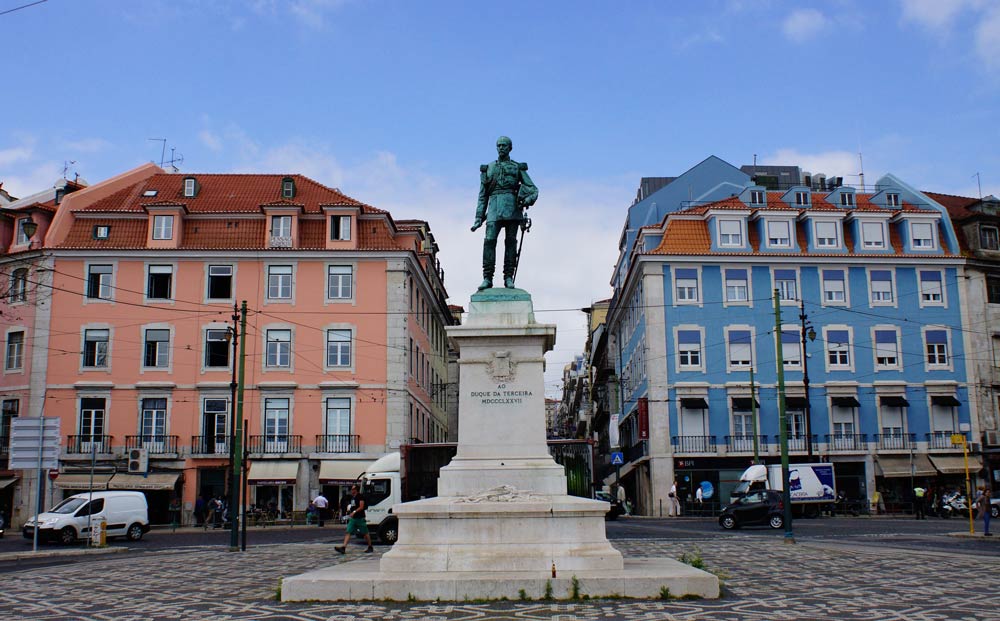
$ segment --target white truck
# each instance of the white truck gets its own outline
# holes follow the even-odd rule
[[[822,505],[834,503],[836,499],[834,468],[833,463],[809,463],[807,464],[789,464],[789,475],[791,504],[794,513],[808,517],[814,517],[819,515]],[[740,482],[733,492],[730,501],[734,502],[749,492],[761,489],[783,491],[782,469],[780,464],[764,465],[759,464],[748,467],[740,477]]]

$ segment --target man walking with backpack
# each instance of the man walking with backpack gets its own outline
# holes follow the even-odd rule
[[[363,535],[368,545],[366,553],[374,552],[372,542],[367,526],[365,510],[366,506],[366,502],[357,485],[353,485],[351,489],[351,503],[348,508],[348,513],[349,519],[343,545],[334,547],[336,551],[342,554],[346,554],[346,548],[353,534]]]

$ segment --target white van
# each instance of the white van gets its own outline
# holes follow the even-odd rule
[[[141,492],[129,491],[99,491],[70,496],[48,511],[38,516],[37,523],[40,540],[53,540],[69,545],[79,538],[90,536],[89,525],[95,519],[104,519],[108,538],[123,536],[132,541],[138,541],[149,529],[148,509],[146,498]],[[24,538],[33,540],[36,518],[30,518],[25,524],[22,530]]]

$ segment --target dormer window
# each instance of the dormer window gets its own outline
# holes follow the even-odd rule
[[[96,225],[93,230],[93,235],[94,239],[105,240],[109,238],[110,229],[110,225]]]
[[[195,197],[198,189],[196,179],[193,177],[185,177],[184,180],[184,185],[183,196],[190,198]]]
[[[719,246],[736,247],[740,247],[743,245],[742,238],[742,222],[739,220],[719,220]]]
[[[750,190],[750,205],[761,205],[765,204],[765,192],[762,190]]]
[[[295,197],[295,185],[294,180],[290,177],[285,177],[282,181],[282,199],[291,199]]]
[[[289,215],[281,215],[279,216],[272,216],[271,221],[271,247],[291,247],[291,237],[292,217]]]
[[[995,226],[986,226],[984,225],[980,227],[980,248],[986,250],[1000,250],[1000,236],[998,236],[998,228]]]
[[[837,223],[833,222],[821,222],[815,223],[815,246],[818,248],[839,248],[839,237],[837,229]]]
[[[172,239],[174,216],[172,215],[156,215],[153,219],[153,233],[152,238],[155,240],[168,240]]]
[[[900,206],[900,197],[898,193],[886,193],[886,203],[888,207],[897,208]]]
[[[861,224],[862,244],[865,249],[885,249],[884,225],[880,222],[864,222]]]
[[[796,191],[794,194],[795,205],[800,206],[805,206],[809,205],[809,192],[801,191]]]
[[[335,215],[331,217],[331,223],[330,227],[331,233],[331,240],[346,241],[351,240],[351,216],[343,215]]]
[[[915,249],[934,249],[933,227],[930,223],[922,222],[916,222],[910,224],[911,236],[911,246]]]
[[[30,217],[28,218],[22,218],[17,221],[17,245],[29,245],[30,239],[25,230],[25,226],[27,223],[32,221]]]
[[[849,192],[844,192],[840,194],[840,205],[843,207],[853,207],[855,204],[855,198],[853,193]]]
[[[790,237],[790,229],[788,221],[769,221],[766,223],[767,231],[768,246],[775,248],[788,248],[791,246]]]

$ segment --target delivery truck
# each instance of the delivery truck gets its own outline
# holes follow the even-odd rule
[[[832,463],[807,463],[803,464],[789,464],[790,495],[793,515],[809,517],[817,517],[824,505],[834,503],[836,499],[834,468]],[[765,465],[759,464],[748,467],[740,477],[740,482],[731,495],[730,502],[734,502],[749,492],[762,489],[778,491],[783,491],[782,469],[780,464]]]

